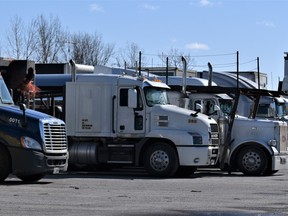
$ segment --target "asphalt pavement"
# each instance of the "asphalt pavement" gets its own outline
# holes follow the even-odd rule
[[[166,178],[151,178],[143,169],[118,169],[107,172],[103,171],[77,171],[46,176],[38,182],[32,183],[25,183],[11,175],[0,187],[0,215],[22,215],[37,216],[41,215],[66,216],[94,215],[107,216],[131,215],[140,216],[164,215],[171,216],[186,215],[205,216],[209,215],[224,216],[281,216],[288,215],[288,172],[281,171],[272,176],[254,177],[245,176],[240,173],[229,174],[216,169],[202,169],[188,177]]]

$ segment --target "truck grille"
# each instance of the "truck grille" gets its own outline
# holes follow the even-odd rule
[[[281,126],[280,129],[280,139],[279,143],[280,143],[279,149],[278,149],[280,153],[284,153],[288,152],[288,139],[287,141],[288,136],[288,132],[287,127],[283,126]]]
[[[210,124],[211,129],[210,138],[213,145],[219,145],[219,138],[218,125],[216,124]]]
[[[218,134],[218,125],[216,124],[210,124],[211,130],[211,132],[217,132]]]
[[[62,121],[57,119],[53,119],[53,120],[47,122],[43,122],[43,135],[45,150],[45,152],[50,153],[66,153],[67,151],[67,140],[65,123]]]

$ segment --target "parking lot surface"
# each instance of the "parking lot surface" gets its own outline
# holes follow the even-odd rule
[[[288,172],[278,172],[272,176],[254,177],[245,176],[240,173],[229,174],[218,170],[210,169],[202,169],[188,177],[169,178],[165,179],[151,178],[141,169],[118,169],[107,172],[93,171],[70,172],[47,176],[38,182],[34,183],[24,183],[12,175],[0,186],[0,215],[27,215],[31,216],[46,215],[70,215],[101,215],[106,216],[131,215],[191,215],[202,216],[206,215],[237,216],[246,215],[277,216],[288,215]]]

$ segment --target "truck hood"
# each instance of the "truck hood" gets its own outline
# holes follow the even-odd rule
[[[4,106],[0,106],[0,107],[1,112],[12,113],[10,114],[14,116],[18,116],[22,117],[23,116],[23,112],[18,106],[12,105],[13,106],[9,105],[10,106],[2,105]],[[46,114],[33,110],[29,109],[26,109],[25,114],[26,112],[26,116],[33,119],[47,118],[51,118],[53,117]]]
[[[285,124],[283,121],[271,118],[259,118],[257,117],[254,119],[246,117],[247,116],[236,115],[234,121],[240,124],[245,124],[245,123],[253,125],[269,125],[269,124],[274,126],[276,124],[282,125]]]
[[[263,145],[268,145],[268,140],[276,140],[278,145],[277,149],[280,149],[280,146],[286,146],[287,134],[287,123],[283,121],[279,121],[271,119],[251,119],[239,116],[235,118],[232,130],[232,136],[235,141],[231,145],[242,143],[252,142],[263,143]]]
[[[284,121],[283,121],[275,119],[269,119],[257,118],[253,119],[246,117],[241,116],[237,116],[234,120],[234,129],[237,130],[236,133],[237,133],[238,129],[236,128],[241,127],[245,128],[248,130],[249,130],[248,128],[271,128],[272,132],[277,124],[278,127],[279,126],[284,126],[284,127],[288,124]]]

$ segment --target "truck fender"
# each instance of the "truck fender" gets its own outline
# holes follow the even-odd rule
[[[188,131],[184,130],[153,130],[153,131],[147,134],[146,137],[151,137],[151,139],[167,143],[171,145],[175,151],[177,155],[178,159],[180,165],[186,165],[184,166],[195,164],[196,162],[192,162],[197,159],[197,163],[202,164],[202,165],[207,163],[207,157],[208,152],[202,149],[207,149],[207,144],[209,144],[204,141],[208,139],[206,139],[199,133],[194,133],[197,134],[203,137],[202,141],[205,143],[199,143],[201,145],[197,145],[193,144],[193,137],[192,133],[188,133]],[[199,149],[198,153],[192,149],[197,148]],[[200,161],[199,158],[203,158]],[[199,148],[202,146],[204,148]]]
[[[237,146],[236,148],[232,149],[230,154],[228,158],[228,165],[231,167],[235,167],[236,159],[238,154],[241,150],[242,149],[249,146],[250,147],[257,147],[263,149],[266,154],[271,156],[272,154],[273,156],[274,152],[272,148],[267,144],[262,142],[248,141],[243,143],[242,143]]]
[[[135,163],[137,166],[142,165],[144,152],[148,145],[152,144],[156,142],[164,142],[171,145],[176,150],[175,144],[170,140],[165,138],[159,137],[147,137],[143,139],[136,145],[138,146],[135,151],[135,159],[136,159]],[[177,155],[179,158],[177,150]]]

